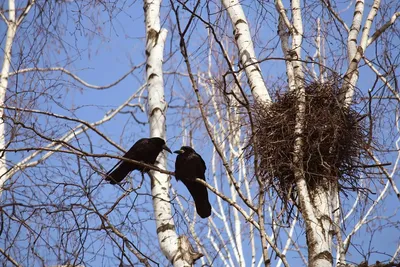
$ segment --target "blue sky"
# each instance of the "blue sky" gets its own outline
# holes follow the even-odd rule
[[[116,16],[111,18],[102,8],[96,9],[87,8],[89,18],[81,17],[81,24],[77,23],[78,7],[74,4],[66,5],[67,9],[60,18],[58,31],[62,33],[62,46],[66,48],[68,53],[58,48],[59,44],[50,42],[46,46],[49,57],[39,61],[37,66],[43,67],[64,66],[87,82],[96,85],[108,84],[119,78],[133,67],[145,61],[145,44],[144,19],[142,5],[138,3],[122,6],[122,10],[113,12]],[[51,92],[61,97],[60,101],[65,107],[50,102],[47,106],[52,112],[76,117],[89,122],[93,122],[103,117],[105,112],[117,107],[145,82],[145,69],[141,67],[117,85],[109,89],[99,91],[82,87],[65,74]],[[194,100],[194,95],[186,77],[167,74],[164,76],[166,97],[171,107],[167,113],[167,143],[172,150],[178,149],[182,145],[182,135],[189,121],[197,126],[193,132],[195,148],[201,153],[208,166],[211,164],[211,149],[208,137],[200,130],[203,126],[201,121],[190,121],[186,114],[197,114],[194,102],[183,103],[183,96],[187,96]],[[151,201],[149,180],[145,178],[143,186],[138,192],[130,195],[121,206],[120,211],[123,217],[125,210],[129,216],[137,216],[143,220],[148,220],[142,225],[135,225],[136,218],[125,218],[124,222],[132,221],[120,227],[128,232],[134,230],[131,238],[139,244],[142,238],[153,240],[152,245],[157,246],[154,221],[149,217],[152,206],[147,204]],[[130,114],[120,114],[98,129],[127,150],[138,139],[149,135],[148,125],[138,124]],[[375,234],[373,243],[377,249],[389,253],[395,249],[399,241],[399,232],[391,228],[383,226],[383,231]],[[275,39],[272,43],[277,43],[275,25],[263,25],[257,30],[266,32],[256,42],[256,50],[260,57],[270,56],[281,56],[279,47],[273,52],[271,43],[266,49],[262,48],[263,44]],[[93,197],[102,208],[109,207],[122,192],[120,188],[106,184],[101,184],[98,193]],[[194,54],[192,63],[196,64],[205,60],[205,56],[197,48],[203,48],[205,26],[199,23],[191,36],[190,48]],[[108,249],[113,245],[94,242],[88,254],[100,251],[103,257],[95,257],[91,263],[94,267],[100,264],[111,267],[115,259]],[[269,83],[274,81],[283,74],[284,68],[282,61],[265,61],[261,66],[265,80]],[[72,157],[67,160],[53,156],[49,165],[73,167],[65,173],[60,173],[60,180],[73,181],[77,166]],[[92,131],[89,135],[95,153],[122,154]],[[364,243],[362,248],[350,248],[348,259],[358,263],[362,260],[359,252],[368,248],[369,232],[367,228],[355,236]],[[178,50],[175,56],[166,60],[164,69],[184,71],[184,65]],[[358,86],[364,93],[376,79],[366,68],[362,68],[361,77]],[[379,215],[391,214],[397,209],[398,203],[393,193],[380,209]],[[189,228],[179,214],[175,214],[178,233],[182,234]],[[172,187],[189,200],[188,191],[172,177]],[[85,165],[84,174],[93,179],[92,187],[101,179],[98,173],[93,173],[89,167]],[[102,158],[95,162],[107,170],[115,164],[116,160]],[[27,48],[24,35],[18,37],[14,51]],[[141,112],[138,108],[130,108],[141,122],[147,122],[146,114]],[[178,44],[176,39],[167,39],[166,51],[177,49]],[[206,236],[207,230],[201,222],[197,228],[201,237]],[[175,156],[168,156],[168,169],[173,171]],[[343,14],[348,23],[354,10],[351,8]],[[89,140],[82,136],[81,141],[85,149],[90,149]],[[133,173],[133,185],[141,181],[139,173]],[[375,253],[371,259],[387,259],[387,255]],[[187,108],[182,114],[176,106],[191,105],[193,109]],[[9,155],[8,159],[15,162],[23,155]],[[162,14],[165,25],[169,25],[165,8]],[[146,102],[144,98],[132,102],[142,104],[146,109]],[[304,238],[302,228],[296,228],[300,239]],[[150,244],[148,248],[142,243],[144,251],[155,251]],[[400,221],[397,211],[391,221]],[[208,167],[207,176],[210,181],[213,174]],[[349,225],[355,223],[358,216],[353,216]],[[246,11],[253,11],[256,5],[247,7]],[[69,129],[75,123],[68,123],[64,130]],[[75,112],[71,113],[66,110],[79,107]],[[243,244],[246,252],[250,251],[248,244]],[[57,188],[56,193],[61,197],[63,192]],[[116,216],[111,219],[120,222],[120,217]],[[210,193],[211,202],[215,202],[215,197]],[[4,33],[4,25],[2,23],[0,33]],[[292,251],[289,257],[298,257]],[[91,220],[96,225],[96,215]],[[222,222],[218,221],[218,226],[223,227]],[[47,81],[43,84],[50,84],[54,81]],[[160,252],[153,257],[161,257]],[[133,225],[139,228],[130,229]],[[374,195],[367,203],[371,203]],[[256,239],[257,247],[260,241]],[[331,48],[336,44],[329,44]],[[76,199],[69,199],[72,203]],[[165,263],[164,258],[159,261]],[[169,37],[172,32],[170,28]]]

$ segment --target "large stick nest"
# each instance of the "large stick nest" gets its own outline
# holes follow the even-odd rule
[[[362,117],[354,109],[342,107],[337,100],[340,86],[338,82],[329,82],[324,84],[312,83],[305,88],[306,99],[305,120],[302,134],[303,146],[303,166],[305,178],[308,186],[311,190],[317,185],[326,185],[338,182],[340,190],[357,188],[359,174],[364,171],[360,163],[364,148],[367,142],[367,134],[362,122]],[[258,165],[258,174],[268,188],[274,188],[285,204],[292,197],[295,190],[293,155],[295,139],[299,136],[295,134],[296,115],[298,111],[298,99],[295,92],[287,92],[277,96],[277,100],[273,103],[268,105],[258,104],[254,106],[253,119],[255,134],[252,145],[248,151],[248,157],[255,157]]]

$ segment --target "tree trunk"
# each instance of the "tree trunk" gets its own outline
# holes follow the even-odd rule
[[[327,267],[333,265],[332,246],[332,239],[331,222],[332,218],[331,197],[332,187],[325,184],[322,186],[318,186],[310,192],[315,221],[308,220],[308,223],[313,230],[307,232],[308,251],[309,265],[311,267]]]
[[[4,59],[0,76],[0,120],[1,118],[0,127],[0,151],[1,149],[0,158],[0,197],[3,191],[4,184],[8,178],[7,173],[6,160],[6,156],[4,150],[6,148],[5,135],[5,124],[3,120],[4,114],[4,110],[2,107],[4,106],[5,102],[6,91],[8,86],[9,71],[11,63],[12,50],[12,46],[14,38],[16,33],[17,27],[15,12],[15,4],[14,0],[9,0],[9,17],[7,23],[8,28],[7,30],[5,47],[4,48]]]
[[[282,29],[287,28],[291,29],[292,33],[292,47],[290,55],[292,63],[294,76],[288,75],[289,84],[294,84],[294,89],[297,95],[297,104],[295,132],[296,136],[293,152],[293,169],[299,198],[300,210],[305,222],[306,228],[306,234],[308,249],[308,261],[310,267],[331,267],[333,263],[331,243],[332,241],[330,228],[332,215],[330,197],[330,186],[326,186],[328,181],[320,186],[318,185],[313,188],[309,188],[305,175],[304,162],[305,151],[304,150],[304,141],[302,135],[306,126],[305,124],[306,98],[305,93],[303,68],[301,60],[301,53],[303,34],[303,26],[300,0],[292,0],[292,18],[293,24],[285,27],[281,26]],[[284,18],[281,18],[281,24],[283,25]],[[286,16],[283,12],[280,16]],[[281,38],[285,36],[281,32]],[[288,41],[284,37],[283,41]],[[279,6],[277,8],[279,12]]]
[[[164,46],[167,36],[167,29],[160,29],[159,13],[161,1],[146,0],[144,6],[146,21],[146,50],[147,60],[146,71],[148,90],[148,107],[150,126],[150,133],[151,137],[160,137],[166,139],[165,127],[166,111],[167,106],[164,98],[163,75],[162,67],[163,59]],[[171,210],[169,191],[170,185],[170,179],[168,175],[153,171],[151,173],[152,181],[151,185],[152,191],[154,212],[156,221],[157,232],[160,246],[163,253],[174,266],[191,266],[201,255],[193,251],[187,238],[177,236]],[[166,169],[166,156],[161,152],[155,165],[162,169]]]
[[[230,17],[234,31],[235,38],[239,51],[239,55],[241,63],[245,70],[254,99],[270,103],[271,99],[262,76],[261,70],[258,63],[257,64],[258,59],[256,58],[250,30],[240,2],[237,0],[223,0],[222,2],[228,13]]]

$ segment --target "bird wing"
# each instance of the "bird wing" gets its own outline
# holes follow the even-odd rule
[[[135,160],[139,160],[141,156],[145,155],[146,154],[148,149],[152,146],[152,143],[147,138],[143,138],[139,140],[124,154],[124,156],[123,157]]]
[[[195,177],[193,177],[193,179],[198,178],[202,178],[200,179],[206,180],[205,177],[206,165],[204,161],[200,155],[196,153],[194,153],[188,157],[188,162],[186,163],[190,166],[193,166],[194,168],[193,172]]]
[[[121,181],[125,178],[128,173],[136,169],[141,170],[140,166],[137,166],[136,164],[122,160],[119,161],[111,170],[107,172],[106,181],[111,181],[111,184],[115,184]],[[122,157],[140,161],[140,155],[145,155],[146,151],[146,147],[148,147],[149,141],[146,137],[137,141]]]
[[[138,156],[140,151],[140,153],[143,153],[144,147],[147,142],[146,143],[147,139],[145,138],[143,138],[139,140],[122,156],[125,158],[127,158],[135,160],[137,154]],[[107,173],[108,174],[109,174],[118,166],[122,163],[126,161],[123,160],[119,160],[114,166],[114,167],[110,169]]]
[[[185,156],[181,154],[176,157],[175,166],[175,176],[177,180],[181,180],[183,177],[185,162]]]
[[[196,178],[200,178],[204,180],[205,180],[205,176],[206,166],[204,161],[200,155],[196,153],[184,153],[177,156],[175,164],[175,171],[176,177],[179,181],[180,180],[186,179],[193,180]]]
[[[201,164],[204,169],[205,172],[206,168],[207,170],[206,165],[204,161],[201,156],[197,153],[194,154],[201,160],[198,162],[201,162]]]

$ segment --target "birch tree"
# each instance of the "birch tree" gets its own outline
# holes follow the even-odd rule
[[[159,137],[166,138],[165,130],[166,110],[167,107],[164,96],[163,72],[162,67],[164,49],[164,45],[167,37],[167,29],[160,29],[160,9],[161,1],[156,1],[150,0],[145,2],[144,8],[146,16],[146,54],[148,55],[146,69],[147,74],[148,96],[150,131],[152,137]],[[160,246],[163,253],[174,266],[191,266],[201,255],[195,252],[188,241],[184,236],[178,237],[176,233],[173,219],[171,209],[169,193],[169,181],[170,177],[166,174],[156,172],[151,173],[152,181],[152,190],[154,213],[156,217],[157,233]],[[158,158],[159,163],[155,166],[166,169],[166,161],[164,155]]]

